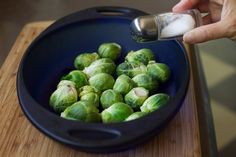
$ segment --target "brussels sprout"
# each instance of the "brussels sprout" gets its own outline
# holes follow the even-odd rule
[[[55,90],[50,97],[49,103],[51,107],[56,111],[54,112],[60,113],[66,109],[69,106],[76,102],[78,97],[77,92],[75,88],[76,87],[71,86],[67,86],[63,85],[65,86],[58,86],[60,87]]]
[[[125,98],[125,103],[132,107],[134,109],[138,109],[148,97],[149,91],[142,87],[135,87],[137,88],[133,88],[127,95],[126,93],[124,100]]]
[[[125,121],[129,121],[137,119],[142,117],[146,115],[148,113],[142,112],[134,112],[134,113],[130,115],[130,116],[125,119]]]
[[[91,102],[87,101],[79,101],[77,102],[65,109],[65,111],[61,113],[61,117],[72,120],[77,120],[85,122],[99,122],[101,121],[101,117],[99,113],[99,111]]]
[[[145,73],[147,72],[147,68],[144,64],[140,62],[141,63],[135,62],[124,62],[120,64],[117,67],[116,72],[118,76],[124,74],[132,78],[133,77],[139,74]]]
[[[147,65],[150,60],[154,60],[155,58],[153,53],[150,49],[144,48],[142,49],[141,49],[137,51],[130,51],[125,58],[126,61],[131,62],[141,62],[146,65]]]
[[[99,91],[99,90],[92,86],[88,85],[84,86],[79,89],[79,97],[83,97],[82,96],[87,94],[91,92],[95,93],[99,95],[102,93]]]
[[[150,91],[154,91],[153,90],[158,88],[158,81],[154,79],[152,79],[152,77],[147,74],[141,74],[137,75],[131,79],[137,84],[138,87],[143,87]]]
[[[101,73],[97,74],[91,77],[89,80],[90,85],[101,91],[104,91],[108,89],[112,89],[113,86],[115,81],[113,77],[110,75],[106,73]]]
[[[116,80],[114,85],[113,88],[114,91],[118,92],[123,95],[127,94],[131,89],[135,87],[135,83],[132,79],[125,75],[120,75]]]
[[[153,78],[158,80],[158,81],[162,82],[162,83],[167,81],[169,79],[170,75],[170,71],[169,67],[165,64],[161,63],[157,63],[154,61],[150,61],[147,66],[147,70],[149,75]]]
[[[145,101],[141,107],[140,108],[142,112],[144,112],[148,113],[152,112],[156,110],[167,103],[169,101],[170,97],[169,95],[162,93],[158,93],[160,94],[156,94],[151,96],[147,99]]]
[[[79,90],[79,88],[83,86],[88,84],[88,82],[86,74],[81,71],[77,70],[74,70],[72,71],[68,74],[66,76],[62,77],[62,80],[69,80],[75,82],[76,86],[76,89]]]
[[[133,112],[132,108],[128,105],[124,103],[120,102],[116,103],[115,103],[108,108],[104,110],[101,114],[103,123],[109,123],[120,122],[124,121],[127,117],[133,113]]]
[[[62,86],[66,86],[76,88],[76,86],[75,82],[74,82],[67,80],[61,80],[57,86],[57,88],[61,87]]]
[[[109,89],[105,91],[104,91],[101,96],[100,99],[101,104],[104,110],[105,109],[109,107],[113,104],[119,102],[123,102],[123,98],[121,94],[117,92],[113,91],[115,90]]]
[[[86,67],[83,71],[85,73],[90,77],[96,74],[101,73],[107,73],[112,75],[115,71],[116,66],[114,62],[111,59],[107,58],[101,58],[103,59],[99,59],[93,62],[90,66]]]
[[[84,53],[79,55],[75,58],[74,63],[75,68],[79,70],[83,70],[84,68],[89,66],[91,63],[100,58],[98,54],[94,52],[95,53]]]
[[[79,99],[81,100],[88,101],[92,102],[90,103],[94,105],[97,107],[99,106],[99,95],[97,93],[91,92],[89,93],[88,93],[84,95]]]
[[[105,58],[109,58],[115,61],[119,56],[121,52],[121,46],[119,44],[115,43],[104,43],[100,45],[98,51],[98,55],[99,53],[100,57]]]

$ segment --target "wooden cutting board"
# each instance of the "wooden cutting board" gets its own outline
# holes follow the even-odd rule
[[[194,87],[194,79],[191,69],[191,74],[189,88],[185,99],[183,105],[178,113],[175,117],[161,133],[145,143],[133,149],[122,152],[110,154],[91,154],[72,149],[53,140],[47,137],[36,129],[27,119],[24,115],[19,104],[16,91],[16,76],[19,63],[27,47],[39,33],[53,22],[47,21],[49,22],[39,22],[27,24],[19,35],[14,45],[0,70],[0,156],[3,157],[13,156],[28,157],[72,157],[76,156],[83,157],[101,156],[108,157],[112,156],[121,157],[200,157],[201,155],[199,125],[197,111],[196,91]],[[193,66],[188,45],[186,48],[190,57],[190,66]]]

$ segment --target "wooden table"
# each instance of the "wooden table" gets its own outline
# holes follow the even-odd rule
[[[32,157],[40,156],[45,157],[69,157],[74,156],[85,157],[96,156],[93,154],[77,151],[59,143],[47,137],[36,129],[27,119],[24,115],[21,109],[17,98],[16,87],[16,76],[19,63],[26,49],[33,39],[52,22],[48,21],[46,22],[39,22],[27,24],[23,29],[0,70],[0,110],[0,156],[3,157],[13,156]],[[186,157],[215,156],[216,148],[214,139],[214,130],[208,131],[213,128],[213,125],[207,121],[211,121],[211,111],[208,107],[207,114],[210,118],[206,119],[207,116],[200,112],[205,112],[204,109],[206,109],[204,100],[206,88],[199,88],[205,84],[200,77],[201,73],[201,68],[198,61],[199,57],[194,52],[194,46],[185,45],[188,52],[191,70],[191,76],[188,91],[182,107],[175,117],[162,132],[151,140],[139,146],[134,149],[112,154],[99,154],[98,156],[136,157]]]

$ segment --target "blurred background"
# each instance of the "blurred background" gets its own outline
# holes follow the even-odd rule
[[[236,153],[236,99],[235,95],[236,91],[236,43],[226,39],[220,39],[197,45],[199,49],[202,61],[206,79],[210,96],[216,135],[217,144],[220,157],[234,157]],[[0,66],[3,63],[18,35],[25,24],[30,22],[50,20],[56,20],[68,14],[87,8],[97,6],[123,6],[135,8],[152,14],[170,11],[172,7],[179,1],[177,0],[124,0],[126,1],[118,0],[85,0],[87,1],[79,0],[8,0],[6,1],[0,0]]]

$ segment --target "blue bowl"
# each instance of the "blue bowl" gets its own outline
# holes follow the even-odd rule
[[[65,17],[57,21],[40,34],[32,43],[27,50],[21,61],[17,77],[17,92],[20,104],[24,113],[33,125],[48,136],[60,142],[77,149],[90,152],[111,152],[120,151],[137,145],[156,135],[170,120],[177,112],[181,106],[186,93],[189,80],[189,66],[185,50],[182,43],[174,40],[170,41],[159,41],[148,43],[137,43],[131,38],[130,31],[130,23],[136,16],[146,15],[146,13],[134,9],[117,7],[99,7],[83,10]],[[86,52],[92,52],[96,51],[99,45],[105,42],[115,42],[120,44],[123,48],[121,57],[117,64],[123,61],[126,54],[131,50],[137,50],[143,48],[148,48],[155,52],[155,59],[159,62],[167,64],[171,70],[171,77],[169,81],[161,86],[157,91],[167,93],[171,96],[171,100],[164,106],[158,110],[146,116],[136,120],[128,122],[110,124],[94,123],[86,123],[67,120],[62,118],[49,107],[49,97],[54,90],[61,77],[69,71],[73,69],[73,61],[78,54]]]

